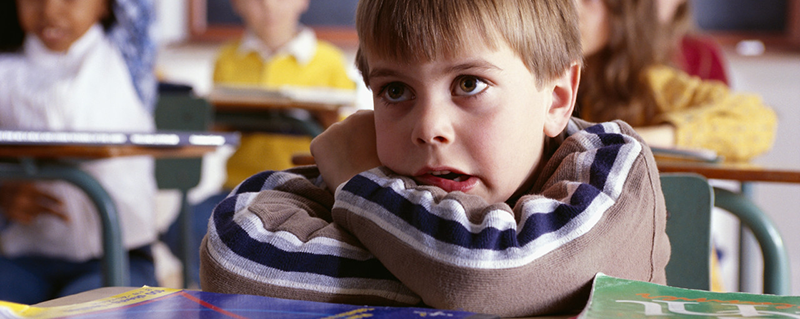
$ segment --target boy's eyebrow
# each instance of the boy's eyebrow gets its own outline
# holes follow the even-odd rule
[[[465,71],[478,69],[481,70],[493,70],[502,71],[501,68],[485,60],[481,59],[477,59],[468,61],[451,66],[445,69],[445,73],[459,73]]]
[[[395,77],[400,75],[400,72],[395,71],[391,69],[383,68],[374,68],[376,69],[372,69],[369,73],[369,78],[390,77]]]
[[[495,70],[502,71],[501,68],[483,59],[477,59],[468,61],[449,66],[443,70],[445,74],[454,73],[458,73],[470,70],[480,69],[481,70]],[[370,71],[369,76],[370,78],[387,77],[396,77],[401,75],[401,72],[392,69],[384,68],[376,68]]]

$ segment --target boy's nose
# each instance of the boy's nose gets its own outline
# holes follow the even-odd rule
[[[416,108],[418,112],[412,138],[417,145],[444,145],[452,143],[454,139],[454,132],[452,123],[453,119],[450,115],[445,104],[446,103],[437,103],[428,99],[428,101],[419,100]]]

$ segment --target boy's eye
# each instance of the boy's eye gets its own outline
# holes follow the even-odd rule
[[[465,76],[457,79],[457,86],[452,94],[462,96],[469,96],[477,94],[483,92],[488,86],[488,84],[482,80],[476,77],[472,76]]]
[[[409,100],[413,97],[409,89],[404,85],[400,83],[390,83],[384,88],[383,92],[383,96],[387,101],[395,103],[404,101]]]

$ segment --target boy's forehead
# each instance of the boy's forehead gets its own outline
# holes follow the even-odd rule
[[[382,42],[374,48],[361,47],[369,64],[372,64],[377,61],[388,64],[403,65],[414,65],[427,63],[470,59],[481,56],[476,52],[490,52],[498,50],[499,47],[508,48],[504,40],[496,38],[492,39],[475,34],[471,37],[461,37],[454,39],[449,43],[445,44],[440,43],[435,45],[431,44],[426,50],[415,50],[401,41],[388,41]]]
[[[440,75],[467,72],[466,73],[492,70],[501,71],[511,63],[518,63],[529,72],[520,55],[503,42],[499,42],[495,47],[487,44],[478,44],[471,46],[469,50],[462,50],[438,55],[430,58],[420,55],[413,58],[398,57],[392,54],[383,54],[377,53],[363,55],[369,65],[367,78],[419,76],[421,71],[428,76],[439,74]]]

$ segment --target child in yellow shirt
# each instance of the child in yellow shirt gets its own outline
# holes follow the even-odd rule
[[[355,90],[355,82],[347,76],[342,52],[331,44],[317,39],[313,31],[299,23],[300,16],[308,9],[308,0],[290,1],[246,0],[231,0],[234,9],[242,18],[247,28],[243,37],[223,47],[215,63],[213,79],[215,84],[232,84],[255,85],[271,88],[285,86],[337,88]],[[229,190],[249,176],[264,170],[279,170],[291,167],[291,155],[298,152],[309,153],[310,137],[263,133],[249,133],[242,136],[241,145],[228,161],[227,166],[228,175],[224,187]]]
[[[214,66],[213,81],[215,85],[253,85],[276,89],[283,86],[290,86],[310,88],[329,88],[355,90],[356,84],[347,74],[343,52],[333,45],[317,39],[312,29],[300,24],[300,17],[308,8],[309,0],[230,0],[234,10],[242,19],[246,28],[242,37],[223,46],[220,50]],[[280,132],[243,132],[239,147],[227,162],[227,178],[223,186],[223,192],[211,196],[195,206],[193,214],[194,247],[199,247],[200,241],[206,232],[206,224],[213,208],[238,184],[248,177],[265,170],[283,170],[292,166],[291,156],[296,153],[310,153],[309,146],[313,136],[284,134]],[[177,249],[177,225],[172,225],[164,239],[173,249]],[[310,116],[299,110],[283,111],[282,116]],[[195,281],[199,282],[197,260],[192,260]]]

